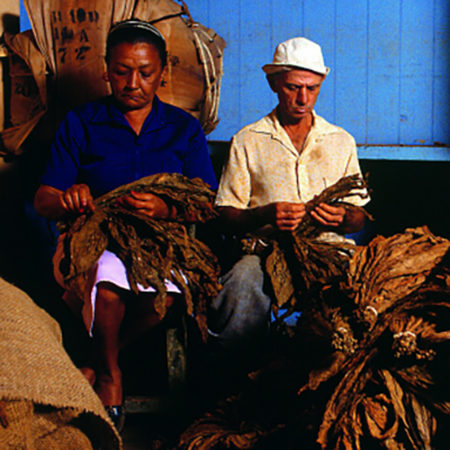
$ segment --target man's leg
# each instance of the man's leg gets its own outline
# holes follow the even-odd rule
[[[210,336],[213,346],[234,352],[254,349],[258,353],[268,335],[270,322],[270,297],[263,291],[264,283],[264,276],[261,264],[261,259],[256,255],[246,255],[222,278],[223,288],[217,297],[213,300],[209,320]]]

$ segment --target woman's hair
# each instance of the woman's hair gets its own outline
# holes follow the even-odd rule
[[[134,44],[139,43],[145,43],[153,45],[157,51],[161,61],[162,68],[166,67],[167,61],[166,41],[160,31],[150,23],[134,19],[124,21],[120,22],[112,26],[108,34],[106,48],[106,56],[105,58],[108,65],[110,60],[112,49],[118,45],[124,43]]]

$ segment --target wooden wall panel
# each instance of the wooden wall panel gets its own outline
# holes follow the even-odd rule
[[[409,2],[403,1],[401,14],[400,71],[399,77],[400,83],[400,115],[397,119],[399,130],[399,144],[432,144],[433,140],[432,131],[432,118],[434,41],[433,23],[434,9],[431,3],[416,1]]]
[[[367,22],[368,12],[368,6],[366,1],[343,0],[338,2],[336,12],[336,55],[335,64],[330,75],[334,74],[335,90],[334,100],[336,111],[334,122],[346,128],[355,138],[359,142],[366,142],[367,136],[367,124],[366,117],[368,100],[367,96],[368,62],[368,26]]]
[[[204,2],[190,1],[190,7],[198,21],[210,20],[216,31],[228,41],[225,58],[225,71],[220,112],[222,123],[208,138],[212,140],[228,140],[235,130],[258,118],[270,109],[277,101],[261,79],[260,66],[272,55],[277,43],[295,36],[302,35],[318,42],[322,46],[327,65],[331,67],[331,72],[324,84],[316,108],[319,114],[350,131],[361,145],[362,155],[369,158],[442,159],[448,153],[441,144],[450,145],[450,0],[444,0],[311,0],[285,0],[235,1],[230,9],[239,8],[239,31],[231,29],[237,25],[234,19],[217,21],[214,17],[230,2],[209,0],[208,12],[196,7]],[[240,113],[234,110],[238,101],[228,95],[239,96]],[[269,52],[266,34],[271,27],[271,38]],[[440,145],[432,155],[434,143]],[[241,33],[241,39],[237,43],[234,38]]]
[[[239,45],[240,65],[240,74],[241,78],[239,81],[234,78],[233,82],[240,86],[240,115],[242,124],[247,124],[264,115],[271,109],[270,90],[265,79],[265,75],[261,68],[266,62],[272,59],[273,52],[271,42],[272,16],[268,14],[267,7],[270,3],[265,0],[240,0],[240,41]]]
[[[450,144],[450,4],[449,0],[434,0],[434,19],[433,23],[434,29],[434,43],[433,78],[433,91],[432,95],[433,107],[432,115],[433,125],[433,142]]]
[[[367,90],[368,104],[366,117],[367,123],[367,142],[374,144],[393,144],[398,143],[399,135],[398,120],[399,115],[400,69],[400,24],[401,0],[392,0],[381,2],[371,0],[369,4],[368,69]]]

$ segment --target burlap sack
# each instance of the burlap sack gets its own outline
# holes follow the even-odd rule
[[[35,44],[31,31],[27,31],[18,35],[4,34],[5,42],[10,50],[9,59],[10,100],[9,113],[9,120],[12,126],[4,130],[1,134],[5,148],[15,153],[15,149],[20,149],[24,141],[43,116],[47,109],[46,71],[45,60]]]
[[[62,347],[59,325],[44,311],[38,307],[34,303],[26,294],[0,278],[0,448],[23,449],[107,449],[121,449],[121,442],[99,399],[83,376],[76,368]]]
[[[186,7],[171,0],[24,0],[31,21],[35,44],[28,35],[14,41],[10,38],[7,43],[11,51],[23,59],[35,78],[37,86],[43,86],[47,81],[48,92],[44,93],[39,88],[33,92],[41,97],[41,102],[51,119],[44,122],[45,136],[51,136],[62,117],[75,106],[111,93],[109,87],[103,76],[106,70],[104,58],[107,33],[112,23],[134,17],[152,22],[165,35],[169,55],[168,74],[157,94],[161,100],[182,108],[200,120],[205,133],[211,132],[217,125],[224,42],[215,32],[194,21]],[[4,130],[2,135],[6,152],[17,154],[22,151],[20,146],[41,116],[41,112],[31,118],[25,114],[15,124],[14,130]],[[18,41],[29,49],[38,48],[42,56],[41,60],[19,48]],[[35,64],[42,64],[43,57],[49,74],[35,69]],[[25,100],[16,95],[13,102],[25,104]]]

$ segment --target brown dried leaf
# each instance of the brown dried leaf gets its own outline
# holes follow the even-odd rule
[[[371,307],[380,315],[396,301],[409,295],[420,287],[426,280],[431,271],[440,263],[450,247],[450,241],[432,235],[426,227],[409,229],[404,233],[388,238],[377,237],[367,247],[359,248],[354,255],[350,262],[347,283],[344,289],[360,307],[362,313],[366,307]]]
[[[368,397],[364,397],[362,401],[367,426],[372,437],[380,441],[395,438],[398,430],[398,419],[396,415],[392,414],[391,404],[387,398],[381,394],[380,394],[372,398]]]
[[[266,271],[270,278],[275,295],[277,305],[281,307],[290,301],[294,294],[294,289],[290,272],[282,251],[279,247],[278,243],[274,241],[273,246],[273,250],[266,260]]]
[[[219,270],[217,259],[206,245],[188,235],[185,226],[181,223],[162,220],[154,220],[144,215],[118,206],[115,199],[133,191],[148,192],[158,195],[177,208],[180,216],[188,215],[192,219],[204,221],[217,216],[211,205],[215,195],[200,179],[190,180],[179,174],[157,174],[121,187],[95,200],[96,208],[92,214],[82,216],[73,223],[65,224],[71,227],[66,237],[66,257],[63,261],[62,272],[68,282],[69,286],[82,296],[88,271],[96,262],[106,248],[115,253],[125,265],[130,286],[134,292],[138,293],[137,284],[154,287],[158,293],[155,303],[155,309],[163,317],[166,311],[165,299],[166,293],[164,280],[168,279],[174,282],[184,293],[188,313],[202,314],[203,317],[195,317],[202,328],[202,335],[206,337],[206,306],[198,304],[216,295],[220,287],[218,280]],[[197,290],[196,295],[192,296],[190,289]],[[186,277],[187,281],[181,275]]]

